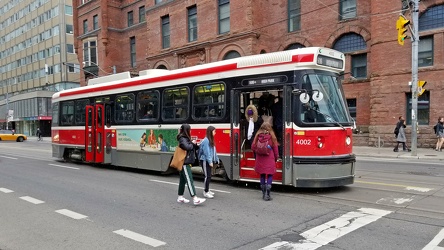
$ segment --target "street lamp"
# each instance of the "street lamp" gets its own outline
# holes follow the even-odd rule
[[[110,75],[111,74],[116,74],[116,66],[114,65],[110,67],[114,70],[112,71],[114,72],[110,73],[103,69],[96,63],[92,61],[84,61],[83,64],[83,68],[90,66],[91,66],[91,64],[95,66],[102,71]]]

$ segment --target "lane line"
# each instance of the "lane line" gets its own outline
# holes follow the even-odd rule
[[[162,181],[160,180],[150,179],[150,181],[160,183],[174,185],[178,186],[180,184],[173,182]],[[227,193],[229,194],[232,192],[221,190],[215,189],[211,189],[211,191],[223,193]],[[205,189],[203,187],[199,187],[195,186],[196,189],[201,189],[201,190]]]
[[[428,188],[411,186],[399,184],[394,184],[378,182],[360,181],[355,181],[355,183],[367,184],[376,185],[386,186],[395,187],[401,187],[406,189],[407,190],[412,190],[422,192],[428,192],[433,190],[433,188]]]
[[[263,250],[283,249],[287,250],[292,249],[297,250],[295,249],[313,250],[328,244],[333,241],[353,231],[379,219],[391,213],[392,211],[368,208],[361,208],[357,211],[353,211],[345,214],[337,218],[304,232],[300,234],[304,239],[297,242],[289,242],[287,241],[277,242],[263,248]]]
[[[10,193],[14,192],[14,191],[4,188],[0,188],[0,191],[4,193]]]
[[[166,243],[147,236],[142,235],[125,229],[121,229],[113,232],[114,233],[118,234],[127,238],[140,242],[144,244],[149,245],[153,247],[157,247],[159,246],[166,245]]]
[[[437,246],[439,245],[442,240],[443,242],[444,236],[444,227],[434,238],[430,243],[425,246],[422,250],[443,250],[444,248],[444,247]]]
[[[62,209],[60,210],[59,210],[54,211],[60,214],[64,215],[73,219],[83,219],[89,217],[69,210],[67,209]]]
[[[57,167],[70,169],[79,170],[80,168],[66,166],[54,164],[48,164],[48,165]]]
[[[0,157],[10,159],[17,160],[18,158],[11,157],[5,156],[1,156],[0,154]]]
[[[18,197],[21,199],[34,204],[41,204],[46,202],[30,197],[31,196],[21,196],[23,197]]]

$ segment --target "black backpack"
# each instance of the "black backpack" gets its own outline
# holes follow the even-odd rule
[[[438,124],[434,125],[433,129],[435,134],[437,134],[438,130],[437,132],[437,125]]]
[[[394,133],[396,137],[399,133],[399,126],[396,126],[394,130]]]

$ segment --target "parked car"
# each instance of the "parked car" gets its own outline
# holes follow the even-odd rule
[[[27,136],[22,134],[16,133],[12,132],[14,131],[6,130],[0,130],[0,141],[13,141],[22,142],[26,140],[27,140]]]

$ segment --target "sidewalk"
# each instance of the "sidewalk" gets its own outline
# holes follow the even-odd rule
[[[414,159],[435,160],[444,161],[444,151],[436,151],[430,148],[417,148],[417,152],[416,156],[412,156],[412,152],[408,152],[400,150],[399,152],[394,152],[392,147],[384,147],[380,148],[372,147],[358,146],[354,146],[353,151],[356,156],[367,157],[390,158]]]

